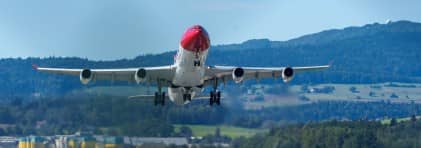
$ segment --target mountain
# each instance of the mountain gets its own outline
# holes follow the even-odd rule
[[[297,75],[292,83],[374,83],[395,81],[400,82],[421,82],[421,32],[421,23],[406,21],[399,21],[386,24],[375,23],[357,27],[329,30],[307,35],[286,41],[271,41],[267,39],[253,39],[240,44],[220,45],[211,47],[207,64],[212,65],[266,66],[302,66],[327,64],[330,60],[334,61],[333,67],[327,71]],[[141,55],[133,59],[126,59],[111,61],[92,61],[85,59],[73,57],[65,58],[60,57],[40,58],[9,58],[0,60],[0,94],[6,97],[39,92],[59,93],[69,91],[75,88],[81,88],[77,77],[61,76],[38,73],[31,69],[31,64],[35,63],[41,66],[85,68],[116,68],[150,66],[172,64],[175,51],[158,54]],[[125,85],[128,83],[116,83],[120,85]],[[110,84],[101,81],[100,84]]]
[[[421,24],[407,21],[399,21],[386,24],[375,23],[359,27],[352,27],[323,31],[318,33],[307,35],[294,39],[285,41],[252,40],[239,44],[215,47],[221,51],[215,51],[210,54],[220,53],[217,60],[226,62],[223,64],[232,64],[254,66],[308,65],[321,64],[325,64],[332,59],[334,62],[332,69],[319,73],[311,73],[297,76],[294,82],[303,83],[324,83],[328,82],[339,83],[372,83],[389,81],[412,82],[420,82],[421,69],[419,61],[421,53]],[[208,59],[212,63],[222,63],[213,60],[212,56]],[[233,58],[232,55],[234,55],[240,58]],[[253,56],[253,60],[249,59]]]

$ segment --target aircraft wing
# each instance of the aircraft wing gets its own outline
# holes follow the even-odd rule
[[[267,78],[281,78],[283,77],[283,73],[285,69],[292,69],[293,71],[293,75],[305,72],[324,70],[330,67],[332,65],[328,64],[330,65],[315,66],[301,67],[245,67],[223,66],[209,66],[206,71],[206,76],[205,80],[206,84],[212,83],[215,77],[216,78],[217,78],[219,82],[235,81],[233,75],[234,69],[235,71],[238,67],[242,69],[244,74],[240,80],[244,81],[252,79],[258,79],[256,80]],[[291,79],[292,79],[292,75],[290,78],[284,78],[285,83]]]
[[[38,71],[42,72],[67,75],[78,76],[81,78],[82,83],[85,83],[82,79],[82,72],[88,70],[90,75],[89,80],[90,81],[102,80],[117,81],[140,82],[157,82],[157,80],[167,81],[168,82],[172,80],[174,73],[175,68],[171,65],[167,66],[153,67],[131,68],[113,69],[81,69],[59,68],[52,68],[40,67],[33,65],[34,69]],[[143,78],[136,79],[136,75],[140,69],[145,74]],[[162,86],[167,86],[165,82]]]
[[[156,96],[152,95],[136,95],[132,96],[129,96],[128,99],[132,99],[143,100],[143,99],[146,100],[152,99]],[[202,94],[194,96],[193,100],[192,98],[193,101],[198,100],[209,100],[209,94]],[[166,99],[169,99],[169,96],[166,96]],[[224,97],[221,97],[221,99],[224,99]]]

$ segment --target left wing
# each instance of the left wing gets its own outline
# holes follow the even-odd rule
[[[40,67],[33,65],[34,69],[41,72],[42,72],[67,75],[78,76],[80,77],[81,82],[85,84],[92,80],[94,81],[99,80],[119,81],[138,82],[136,83],[147,81],[151,82],[155,82],[158,80],[170,82],[173,79],[175,67],[171,65],[167,66],[153,67],[133,68],[111,69],[80,69],[58,68],[50,68]],[[166,86],[166,82],[162,85]]]
[[[220,81],[224,82],[231,81],[239,82],[251,79],[257,79],[257,80],[265,78],[276,78],[280,77],[286,82],[291,80],[295,74],[306,72],[324,70],[330,67],[332,65],[327,65],[318,66],[300,67],[244,67],[222,66],[209,66],[206,71],[206,75],[205,80],[206,84],[212,83],[212,82],[216,77]]]

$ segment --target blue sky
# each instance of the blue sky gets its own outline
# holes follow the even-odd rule
[[[49,0],[0,0],[0,58],[9,57],[20,57],[75,56],[97,60],[110,60],[124,58],[132,58],[138,55],[148,53],[157,53],[178,49],[180,37],[187,27],[196,24],[202,24],[210,34],[212,45],[221,44],[240,43],[246,40],[258,38],[267,38],[271,40],[287,40],[307,34],[329,29],[363,25],[376,22],[383,23],[387,20],[407,20],[421,22],[421,1],[417,0],[320,0],[313,1],[303,0],[288,1],[284,0],[230,0],[179,0],[175,1],[153,0],[73,0],[69,1]]]

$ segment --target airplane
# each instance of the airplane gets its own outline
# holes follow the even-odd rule
[[[210,40],[207,32],[201,25],[194,25],[186,30],[181,39],[178,51],[174,57],[174,64],[165,66],[151,67],[122,68],[120,69],[79,69],[57,68],[50,68],[40,67],[33,65],[35,70],[42,72],[79,76],[81,83],[86,84],[93,80],[126,81],[140,83],[154,83],[158,88],[154,95],[140,95],[134,97],[147,98],[154,98],[154,105],[164,105],[167,97],[177,105],[182,105],[187,104],[204,91],[204,87],[211,85],[212,89],[208,97],[209,101],[209,105],[220,105],[221,93],[218,89],[218,85],[230,81],[237,83],[251,79],[274,78],[280,77],[286,83],[292,80],[295,74],[310,71],[323,70],[329,68],[331,64],[327,65],[303,67],[251,67],[229,66],[206,66],[205,63],[210,46]],[[168,96],[161,88],[168,87]]]

